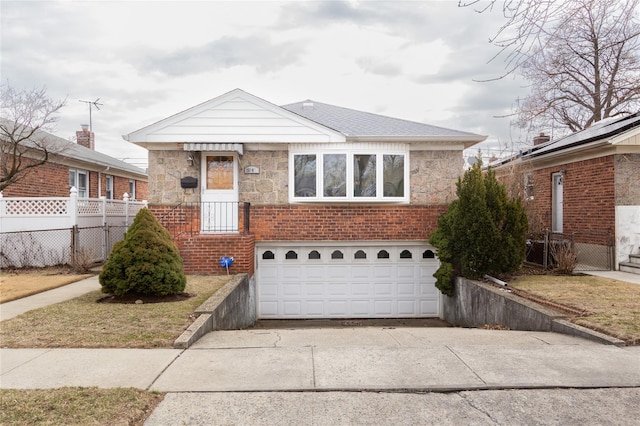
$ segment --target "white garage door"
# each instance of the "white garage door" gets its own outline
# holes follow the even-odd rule
[[[307,243],[279,245],[258,245],[256,249],[258,318],[265,319],[300,318],[386,318],[437,317],[440,313],[440,293],[435,287],[433,274],[439,265],[432,246],[415,243],[395,243],[383,244],[378,242],[344,245],[339,243],[316,245]]]

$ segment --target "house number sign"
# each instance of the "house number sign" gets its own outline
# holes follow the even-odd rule
[[[245,174],[259,174],[260,172],[260,168],[256,166],[246,166],[244,170]]]

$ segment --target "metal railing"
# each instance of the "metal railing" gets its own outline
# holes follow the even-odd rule
[[[184,236],[189,236],[202,233],[235,233],[248,234],[250,230],[250,203],[242,202],[190,202],[168,207],[151,206],[152,210],[156,212],[159,222],[165,227],[174,239]]]

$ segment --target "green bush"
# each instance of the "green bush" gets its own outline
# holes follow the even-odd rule
[[[474,279],[487,274],[497,274],[516,271],[525,258],[527,219],[525,210],[519,198],[508,199],[505,187],[496,180],[494,171],[490,169],[483,174],[480,163],[475,163],[457,183],[457,193],[458,199],[451,203],[446,213],[439,218],[437,228],[428,241],[438,249],[441,266],[435,274],[436,285],[443,294],[453,296],[455,276],[459,275]]]
[[[186,280],[182,267],[182,259],[168,232],[161,225],[147,208],[143,208],[137,214],[132,225],[126,233],[124,239],[115,244],[108,260],[99,276],[99,281],[102,286],[102,292],[121,296],[128,294],[163,296],[181,293],[185,290]]]

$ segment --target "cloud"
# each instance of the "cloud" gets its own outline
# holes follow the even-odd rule
[[[282,8],[277,23],[277,29],[321,29],[325,32],[349,25],[364,30],[373,31],[404,40],[406,44],[401,49],[429,46],[438,40],[451,53],[448,57],[449,63],[441,66],[442,72],[433,73],[432,57],[427,53],[420,58],[426,73],[420,74],[417,67],[412,67],[413,71],[410,75],[417,84],[443,83],[460,81],[486,80],[498,77],[504,73],[504,65],[500,60],[490,61],[499,50],[489,44],[489,38],[494,35],[504,19],[497,13],[477,13],[472,7],[458,7],[457,2],[449,1],[355,1],[332,1],[291,2]],[[389,67],[383,67],[382,59],[374,60],[363,55],[358,58],[358,65],[368,72],[396,76]],[[397,62],[397,58],[389,58],[389,63]]]
[[[364,71],[368,73],[390,77],[397,76],[402,74],[402,67],[394,61],[389,61],[385,58],[378,58],[370,56],[357,58],[356,61],[357,65],[361,67]]]
[[[292,2],[283,7],[277,25],[280,28],[296,28],[302,26],[312,26],[322,27],[328,23],[333,24],[349,22],[369,23],[376,22],[380,19],[376,12],[365,4],[360,5],[356,5],[348,1],[337,1]]]
[[[167,53],[157,50],[152,53],[147,53],[140,66],[144,72],[155,71],[174,76],[194,74],[239,66],[247,66],[255,68],[259,72],[274,72],[293,64],[297,63],[304,52],[303,43],[298,41],[289,41],[274,43],[267,37],[254,35],[244,37],[224,36],[216,40],[197,47],[187,47]]]
[[[93,115],[98,145],[123,157],[127,147],[119,136],[238,87],[280,105],[311,97],[318,101],[490,135],[491,140],[509,140],[508,120],[492,118],[508,111],[520,88],[517,82],[476,83],[472,80],[495,77],[504,71],[501,62],[486,63],[496,51],[486,42],[500,26],[500,14],[477,14],[470,8],[458,8],[456,1],[339,1],[186,2],[2,2],[1,33],[2,78],[20,87],[46,87],[53,98],[68,97],[69,101],[61,115],[59,137],[73,136],[81,123],[88,121],[88,109],[77,100],[101,98],[104,107]]]

